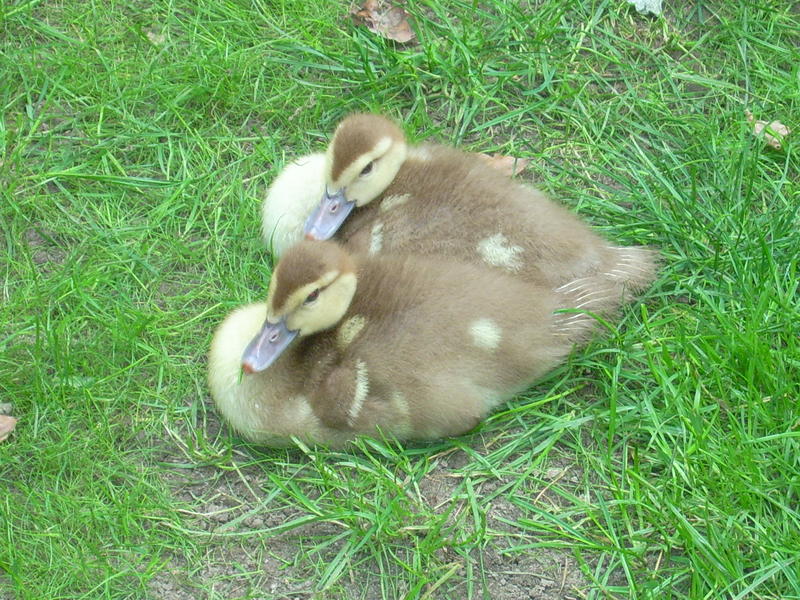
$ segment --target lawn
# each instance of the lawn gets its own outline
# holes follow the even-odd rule
[[[800,598],[800,311],[798,297],[800,238],[800,6],[795,1],[666,2],[661,18],[640,16],[625,0],[408,0],[417,44],[397,45],[352,22],[346,2],[277,0],[130,2],[111,0],[7,0],[0,5],[0,219],[4,249],[0,261],[0,404],[10,404],[18,427],[0,447],[0,599],[287,599]],[[655,285],[566,363],[466,436],[425,445],[366,439],[348,453],[305,446],[281,451],[250,446],[219,421],[205,384],[205,357],[214,328],[233,307],[264,297],[271,265],[260,238],[260,202],[270,181],[290,157],[323,148],[338,119],[355,110],[381,111],[401,121],[408,135],[531,160],[519,177],[550,193],[617,243],[650,245],[662,251],[663,267]],[[763,121],[778,120],[795,130],[777,151],[754,133],[744,111]]]

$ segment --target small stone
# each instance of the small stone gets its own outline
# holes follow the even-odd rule
[[[563,470],[559,468],[548,468],[545,473],[545,478],[549,480],[553,480],[557,478],[563,474]]]

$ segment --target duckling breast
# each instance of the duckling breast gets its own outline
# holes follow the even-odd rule
[[[301,157],[287,164],[273,181],[262,204],[262,237],[276,257],[280,257],[288,247],[303,239],[305,221],[320,201],[324,191],[325,154],[317,153]]]

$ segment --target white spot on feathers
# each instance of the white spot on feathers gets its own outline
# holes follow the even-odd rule
[[[493,350],[498,347],[502,337],[502,333],[500,328],[493,320],[486,318],[481,318],[472,322],[469,327],[469,332],[472,336],[474,345],[479,348],[486,350]]]
[[[385,212],[405,203],[411,198],[411,194],[405,193],[406,194],[390,195],[383,199],[380,205],[380,211]]]
[[[362,360],[356,360],[356,372],[355,391],[353,401],[349,409],[347,421],[349,426],[353,426],[361,411],[365,400],[369,392],[369,380],[367,366]]]
[[[350,345],[350,344],[360,332],[366,323],[365,317],[361,315],[354,315],[348,319],[338,328],[337,335],[337,341],[340,349],[343,349]]]
[[[498,233],[479,242],[477,249],[479,253],[488,264],[503,268],[514,273],[522,267],[522,261],[519,255],[524,251],[522,247],[509,244],[509,240],[502,233]]]
[[[380,252],[383,246],[383,223],[378,222],[374,225],[372,229],[371,234],[370,244],[368,252],[369,255],[374,255]]]

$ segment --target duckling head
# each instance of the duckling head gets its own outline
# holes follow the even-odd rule
[[[268,291],[266,319],[260,331],[247,346],[242,357],[242,368],[247,374],[262,371],[272,364],[296,337],[310,335],[332,328],[342,319],[350,305],[356,290],[357,281],[353,259],[335,242],[302,241],[288,249],[277,265]]]
[[[363,206],[376,198],[390,185],[406,158],[407,148],[404,134],[393,122],[383,116],[372,114],[354,114],[344,119],[337,128],[326,153],[325,178],[325,191],[319,205],[307,220],[305,230],[307,239],[325,240],[333,236],[354,208]]]

